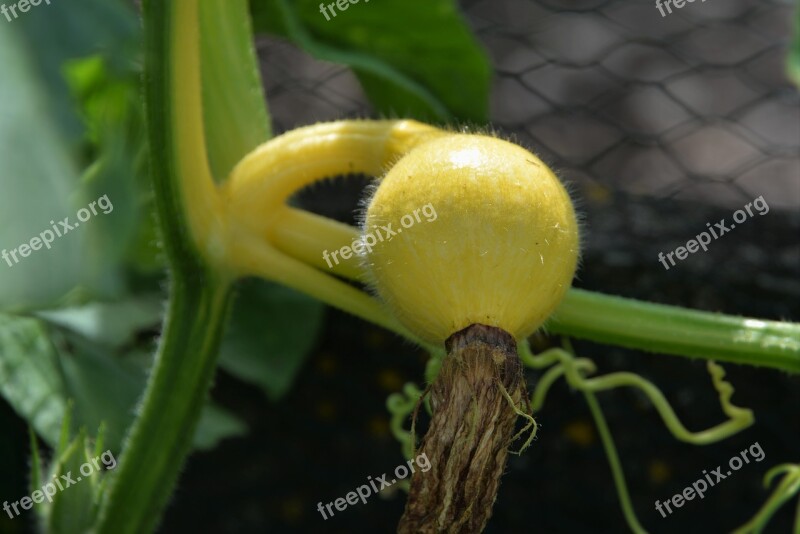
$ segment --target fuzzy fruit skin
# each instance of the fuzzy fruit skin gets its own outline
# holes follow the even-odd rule
[[[428,342],[441,344],[453,333],[477,323],[499,327],[520,340],[535,331],[554,310],[570,286],[578,262],[579,248],[578,224],[570,197],[554,173],[537,157],[515,144],[493,137],[469,134],[454,134],[424,143],[403,156],[385,175],[368,205],[363,229],[366,234],[390,223],[393,230],[403,228],[403,232],[379,243],[366,253],[366,262],[375,289],[400,321],[410,330]],[[425,217],[407,229],[399,224],[402,217],[431,203],[437,218],[429,223]]]

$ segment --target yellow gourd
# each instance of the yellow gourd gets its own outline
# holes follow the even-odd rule
[[[536,156],[512,143],[487,135],[453,134],[423,143],[404,155],[383,178],[368,205],[363,228],[365,238],[371,233],[383,237],[367,250],[366,261],[375,289],[404,325],[424,340],[441,345],[450,335],[474,323],[497,327],[520,339],[532,333],[552,313],[571,284],[580,251],[578,225],[570,197],[553,172]],[[423,206],[436,217],[418,217]],[[414,215],[414,225],[405,226]]]

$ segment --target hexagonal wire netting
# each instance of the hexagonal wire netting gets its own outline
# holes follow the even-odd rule
[[[793,9],[789,0],[698,0],[662,17],[652,1],[594,0],[588,2],[512,0],[471,0],[462,4],[470,23],[491,56],[495,74],[490,117],[493,124],[539,154],[558,169],[561,176],[581,187],[597,185],[641,195],[684,198],[736,209],[761,194],[772,200],[770,208],[800,207],[800,98],[783,71]],[[353,75],[344,67],[315,61],[283,41],[261,40],[260,50],[267,75],[265,82],[278,132],[312,122],[352,116],[374,116]]]
[[[696,0],[662,17],[652,0],[466,0],[461,3],[469,23],[489,53],[495,74],[489,115],[493,127],[540,155],[571,187],[586,220],[583,235],[584,261],[578,283],[597,290],[655,301],[770,318],[798,318],[800,255],[795,241],[800,222],[800,99],[783,68],[790,37],[792,2],[777,0]],[[591,528],[619,530],[619,506],[602,456],[583,460],[545,445],[510,462],[501,501],[507,522],[528,525],[529,491],[548,491],[558,511],[538,510],[536,517],[540,528]],[[349,69],[316,60],[282,40],[260,37],[257,44],[276,133],[315,122],[350,117],[376,117]],[[638,514],[653,514],[652,498],[666,496],[666,485],[647,485],[669,471],[674,486],[682,484],[727,453],[693,449],[691,455],[669,438],[648,401],[622,393],[603,396],[607,412],[629,417],[632,404],[653,417],[618,427],[617,438]],[[640,373],[659,384],[681,414],[699,416],[693,423],[695,430],[719,422],[719,408],[702,367],[677,358],[642,358],[618,348],[604,347],[595,353],[583,345],[578,354],[600,359],[602,371],[627,370]],[[788,461],[797,448],[785,426],[800,396],[790,378],[766,371],[753,378],[751,367],[728,367],[738,394],[759,414],[757,434],[774,461]],[[773,214],[719,242],[706,254],[699,254],[665,274],[656,253],[675,249],[701,230],[763,194]],[[716,501],[663,523],[649,515],[645,521],[662,528],[699,528],[698,519],[718,527],[716,518],[736,507],[743,522],[764,498],[755,471],[751,479],[721,488]],[[352,220],[353,196],[328,187],[310,203],[320,212]],[[557,428],[584,428],[547,412],[548,440],[556,440]],[[563,417],[570,417],[569,395],[557,398]],[[534,477],[550,481],[530,490]],[[576,497],[574,484],[581,484],[583,497]]]

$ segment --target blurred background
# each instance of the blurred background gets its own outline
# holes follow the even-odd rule
[[[488,55],[492,71],[488,118],[493,129],[540,155],[568,184],[583,216],[583,262],[575,286],[644,300],[776,320],[800,321],[800,97],[785,73],[795,5],[775,0],[710,0],[686,5],[663,18],[653,3],[628,0],[546,1],[518,0],[460,1],[466,23]],[[64,258],[49,257],[21,273],[0,267],[0,305],[49,331],[50,355],[66,367],[63,388],[78,391],[106,350],[118,355],[130,373],[117,375],[109,390],[131,382],[121,407],[135,399],[159,330],[158,317],[164,286],[146,185],[138,185],[147,158],[141,152],[141,118],[125,104],[139,99],[129,82],[138,77],[137,28],[130,9],[100,8],[90,2],[96,20],[54,5],[48,13],[32,13],[17,24],[35,44],[0,56],[8,72],[47,80],[43,94],[0,94],[0,121],[18,122],[41,107],[55,117],[0,131],[0,227],[21,228],[19,235],[2,234],[0,246],[11,248],[48,226],[41,216],[26,225],[7,214],[23,209],[53,215],[77,183],[83,184],[79,198],[93,199],[104,192],[121,201],[113,223],[96,220],[97,233],[77,234],[90,243],[63,245]],[[190,459],[160,531],[167,532],[393,532],[406,496],[396,490],[323,520],[316,509],[403,462],[399,446],[389,431],[385,399],[409,381],[422,385],[426,354],[384,331],[332,309],[322,309],[291,292],[248,281],[241,295],[262,294],[264,301],[240,297],[232,319],[205,436]],[[615,438],[638,518],[650,532],[727,532],[750,519],[767,497],[761,478],[771,465],[800,461],[800,379],[775,371],[727,365],[735,404],[755,410],[756,425],[722,443],[701,447],[679,443],[667,432],[648,400],[635,391],[617,390],[598,396]],[[511,457],[487,532],[627,532],[603,449],[583,398],[558,382],[540,415],[539,437],[524,455]],[[285,38],[260,33],[255,43],[276,134],[317,121],[387,115],[374,109],[351,68],[317,59]],[[660,386],[690,431],[712,426],[724,418],[703,363],[575,340],[576,354],[596,360],[600,373],[632,370]],[[0,401],[0,498],[14,500],[25,494],[29,449],[22,397],[20,371],[7,361],[0,366],[5,402]],[[103,162],[72,183],[14,180],[9,162],[37,166],[35,146],[49,128],[48,119],[68,142],[65,154],[97,151]],[[87,273],[85,287],[59,303],[86,305],[85,294],[104,295],[92,320],[27,311],[48,299],[25,303],[12,294],[31,295],[22,283],[69,269]],[[339,177],[301,192],[294,201],[305,208],[351,224],[368,177]],[[757,441],[766,460],[746,467],[664,519],[653,504],[667,499]],[[770,207],[666,272],[657,259],[761,195]],[[94,33],[83,44],[52,28],[58,8],[65,22]],[[120,103],[115,115],[107,107],[93,120],[92,96],[111,92]],[[775,515],[767,532],[790,532],[794,503]],[[0,532],[32,532],[31,519],[0,519]],[[61,164],[49,154],[42,176],[74,172],[66,154]],[[82,351],[81,339],[100,323],[106,339]],[[104,63],[66,61],[102,48]],[[532,339],[537,350],[561,343],[559,339],[542,335]],[[303,324],[281,320],[277,311],[289,309]],[[342,20],[374,7],[364,3],[341,15]],[[249,336],[246,320],[271,333]],[[103,258],[88,269],[84,250]],[[261,315],[236,312],[263,308],[267,300],[272,308]],[[36,68],[28,71],[20,64],[25,53]],[[107,390],[85,404],[119,394]],[[408,14],[408,32],[422,11]],[[57,417],[33,425],[51,429]],[[529,389],[537,383],[537,373],[528,372]],[[452,76],[445,61],[439,76]],[[138,210],[120,199],[134,197]]]

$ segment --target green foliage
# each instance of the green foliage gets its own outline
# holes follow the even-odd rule
[[[29,496],[34,501],[33,508],[42,531],[55,534],[67,534],[89,531],[96,520],[101,498],[117,462],[113,452],[104,448],[105,427],[101,426],[95,440],[90,439],[85,428],[80,430],[73,438],[69,429],[72,411],[72,404],[65,413],[58,442],[54,447],[53,460],[47,468],[41,456],[36,436],[31,431],[30,440],[32,454]]]
[[[137,402],[143,391],[151,362],[151,347],[142,347],[131,343],[142,326],[155,327],[160,319],[160,306],[153,296],[111,305],[91,305],[87,307],[41,313],[47,320],[0,315],[0,392],[18,413],[27,420],[48,445],[55,446],[69,403],[74,405],[69,431],[76,432],[81,428],[95,429],[105,424],[107,447],[115,451],[120,450],[125,433],[133,418]],[[247,428],[236,417],[220,408],[208,405],[194,438],[195,447],[212,448],[222,439],[243,434]]]
[[[89,531],[95,520],[102,488],[102,480],[107,476],[93,469],[89,477],[80,475],[81,466],[95,458],[94,450],[90,446],[84,429],[65,447],[60,447],[56,452],[56,460],[51,467],[50,475],[44,478],[43,483],[52,482],[56,477],[63,485],[69,483],[62,476],[75,481],[61,491],[56,492],[51,505],[46,502],[39,505],[45,509],[39,514],[43,516],[47,532],[55,534],[85,532]]]
[[[205,29],[201,34],[201,51],[204,66],[201,83],[204,95],[208,95],[203,105],[207,153],[212,174],[217,181],[222,181],[238,161],[254,148],[273,136],[259,72],[250,66],[257,64],[254,48],[251,43],[252,33],[249,17],[237,15],[246,12],[247,0],[229,0],[225,3],[213,2],[201,2],[200,7],[201,26]],[[232,92],[231,87],[242,88]],[[248,61],[240,60],[244,55]]]
[[[56,441],[65,410],[65,386],[58,370],[57,356],[54,348],[47,337],[44,325],[38,320],[0,315],[0,390],[8,403],[31,424],[33,428],[51,444]]]
[[[277,400],[287,392],[314,344],[315,334],[322,325],[323,307],[320,302],[290,289],[257,278],[241,282],[238,297],[235,302],[231,320],[222,343],[220,359],[220,366],[228,372],[244,381],[253,383],[261,387],[270,399]]]
[[[289,38],[316,58],[352,66],[371,102],[380,114],[444,122],[454,119],[482,123],[487,121],[491,71],[486,55],[468,28],[454,0],[386,0],[356,3],[327,20],[320,10],[320,2],[313,0],[250,0],[255,29]]]
[[[164,257],[158,248],[151,172],[154,155],[148,150],[141,94],[141,37],[135,12],[123,1],[84,0],[70,6],[53,4],[47,13],[32,12],[11,31],[0,34],[0,60],[8,73],[0,82],[0,187],[11,194],[0,197],[0,211],[7,222],[0,227],[0,243],[11,249],[50,227],[49,220],[75,219],[76,211],[105,194],[113,205],[113,212],[94,216],[87,226],[58,239],[51,249],[23,258],[24,265],[0,268],[0,394],[54,452],[52,465],[45,467],[33,434],[31,491],[93,459],[88,432],[104,428],[95,445],[119,452],[137,413],[148,409],[139,405],[153,365],[154,338],[161,328]],[[318,20],[306,20],[307,9],[284,2],[264,6],[280,10],[285,31],[316,56],[352,65],[379,112],[445,120],[486,121],[489,65],[456,11],[455,3],[447,0],[429,6],[394,3],[353,17],[342,34],[317,26]],[[209,165],[216,180],[223,180],[241,157],[272,135],[255,60],[245,0],[231,0],[237,3],[203,2],[201,8],[203,117]],[[234,376],[260,386],[272,401],[286,395],[312,346],[323,321],[323,304],[293,291],[262,281],[244,281],[222,344],[222,367]],[[41,527],[48,532],[82,532],[96,525],[105,486],[116,476],[112,473],[99,474],[35,508]],[[193,448],[212,448],[222,439],[246,433],[245,424],[221,408],[206,402],[198,395],[199,421],[191,439]],[[405,35],[402,16],[421,13],[414,35]],[[169,402],[169,386],[149,410],[154,413]],[[423,60],[407,53],[407,44],[430,51]],[[383,38],[375,41],[366,27],[383,28]],[[183,356],[173,347],[171,359],[181,366]],[[133,470],[125,487],[141,474]],[[208,309],[223,310],[222,299]],[[124,497],[118,500],[123,508],[132,504]],[[249,61],[230,61],[249,53]],[[118,524],[109,519],[100,528]]]
[[[148,174],[148,155],[144,134],[144,120],[139,86],[140,68],[133,60],[125,66],[114,66],[111,60],[97,54],[69,61],[62,69],[86,129],[82,147],[88,165],[82,178],[85,199],[93,200],[105,194],[114,204],[114,211],[93,220],[89,253],[108,266],[110,276],[119,279],[126,270],[144,273],[151,273],[164,267],[154,242],[155,224],[151,189]],[[95,278],[103,273],[93,273]]]
[[[23,42],[16,33],[5,30],[0,33],[0,62],[4,70],[0,83],[0,192],[0,249],[14,249],[50,227],[49,221],[76,214],[70,197],[78,183],[79,171],[72,159],[68,146],[47,106],[48,96],[27,57]],[[9,266],[5,260],[0,260],[0,309],[18,309],[36,306],[54,301],[78,284],[87,265],[84,255],[86,233],[73,232],[58,239],[51,249],[36,251],[16,265]]]
[[[159,329],[164,308],[158,289],[163,283],[164,258],[158,246],[141,95],[140,33],[136,13],[124,3],[88,0],[72,6],[52,4],[45,17],[33,11],[10,31],[0,32],[0,61],[6,71],[0,82],[0,190],[7,194],[0,195],[0,248],[12,249],[51,227],[49,220],[74,219],[77,210],[105,194],[113,205],[113,212],[95,215],[84,227],[56,239],[51,248],[38,250],[11,268],[0,259],[0,311],[0,345],[0,393],[49,446],[55,446],[69,401],[74,404],[70,432],[105,424],[108,447],[119,450],[145,386],[155,347],[150,340]],[[245,310],[235,316],[258,317],[267,322],[243,321],[225,341],[242,352],[230,358],[231,373],[261,385],[273,400],[286,392],[306,356],[320,327],[322,304],[274,287],[256,291],[240,301]],[[205,49],[225,75],[207,77],[207,90],[220,93],[227,82],[246,83],[264,111],[259,121],[238,100],[222,99],[206,109],[211,157],[221,172],[271,134],[258,76],[229,60],[230,49],[218,43],[232,37],[206,34]],[[223,409],[209,403],[202,412],[193,447],[212,448],[222,439],[246,433],[245,424]],[[221,17],[219,8],[204,2],[204,17]],[[292,323],[293,335],[282,335]],[[271,330],[273,320],[284,326]],[[246,39],[250,31],[244,32],[236,38]],[[231,137],[232,127],[242,135]]]
[[[47,91],[47,103],[43,107],[52,117],[60,134],[64,136],[72,149],[84,138],[86,128],[75,108],[73,98],[63,74],[63,66],[71,61],[100,53],[116,73],[130,70],[132,61],[137,60],[141,35],[139,22],[132,3],[122,0],[76,0],[72,2],[53,2],[43,8],[33,9],[13,23],[14,31],[21,30],[19,37],[26,50],[22,55],[30,65],[40,87]],[[13,76],[3,76],[11,81],[16,81]]]
[[[42,248],[14,266],[0,265],[0,309],[17,312],[33,308],[46,308],[36,317],[0,314],[0,393],[51,447],[55,445],[68,402],[74,402],[73,433],[82,427],[93,429],[106,422],[108,446],[118,451],[145,385],[153,346],[136,338],[139,330],[153,331],[159,327],[162,306],[158,295],[130,298],[129,273],[148,274],[161,267],[155,239],[139,83],[138,26],[135,13],[122,3],[84,2],[77,6],[51,6],[45,18],[33,12],[20,23],[22,33],[0,32],[0,56],[8,74],[0,82],[0,189],[11,194],[0,196],[0,208],[7,222],[0,227],[0,243],[10,249],[51,227],[49,221],[69,216],[74,223],[76,210],[105,194],[113,206],[111,213],[96,215],[83,227],[56,239],[49,250]],[[207,408],[195,438],[195,446],[210,447],[225,437],[244,433],[244,424],[221,410]],[[85,31],[86,20],[95,21],[97,31]],[[160,282],[156,279],[145,283],[153,291]],[[25,50],[24,41],[35,41],[37,46]],[[52,306],[83,305],[59,310]]]
[[[787,57],[787,74],[800,89],[800,3],[795,6],[793,38],[790,47],[789,53]]]

